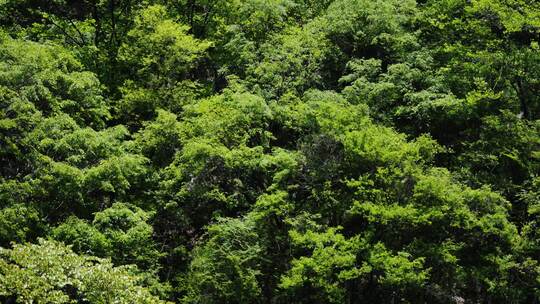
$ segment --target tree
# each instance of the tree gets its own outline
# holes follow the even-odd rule
[[[0,249],[0,297],[7,302],[14,301],[25,303],[39,302],[44,303],[70,303],[80,301],[91,303],[108,303],[112,302],[123,303],[165,303],[140,285],[141,277],[134,274],[129,267],[113,267],[109,261],[87,256],[80,256],[72,252],[70,248],[56,242],[41,239],[38,244],[15,245],[13,249]]]
[[[538,303],[540,270],[538,175],[540,169],[539,80],[540,5],[536,1],[514,0],[178,0],[129,1],[125,0],[4,0],[0,2],[0,247],[0,302],[157,302],[161,299],[195,303]]]
[[[205,41],[199,40],[188,34],[189,27],[178,23],[167,17],[166,6],[154,5],[141,10],[135,18],[133,28],[127,32],[126,40],[119,49],[119,61],[125,65],[127,70],[124,84],[120,90],[124,96],[118,111],[120,115],[131,114],[138,114],[130,120],[145,120],[151,118],[157,108],[162,108],[178,112],[185,103],[189,103],[198,93],[198,83],[189,79],[191,74],[211,44]]]
[[[187,303],[259,303],[261,298],[261,286],[257,279],[261,275],[259,270],[262,250],[258,242],[258,236],[251,220],[225,219],[208,228],[205,244],[195,249],[193,259],[190,264],[188,275],[184,283],[185,284],[186,296],[182,299]]]

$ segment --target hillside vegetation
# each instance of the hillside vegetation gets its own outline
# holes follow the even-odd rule
[[[0,0],[0,303],[322,303],[540,303],[540,2],[522,0],[9,0]]]

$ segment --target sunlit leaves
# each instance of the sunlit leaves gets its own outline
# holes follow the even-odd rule
[[[67,247],[57,242],[40,240],[39,244],[17,245],[12,249],[0,249],[0,296],[5,300],[15,300],[22,303],[71,303],[79,301],[86,301],[90,303],[163,303],[158,298],[154,296],[146,289],[140,286],[141,278],[133,273],[129,267],[115,267],[108,261],[75,254]]]

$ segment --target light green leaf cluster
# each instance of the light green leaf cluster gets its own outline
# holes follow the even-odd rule
[[[140,286],[141,278],[133,273],[128,267],[115,267],[108,261],[86,256],[80,256],[72,252],[70,248],[53,241],[40,240],[39,244],[16,245],[11,249],[0,249],[0,295],[21,303],[76,303],[80,301],[91,303],[165,303],[149,293],[146,289]]]

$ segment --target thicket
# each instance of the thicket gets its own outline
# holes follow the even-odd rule
[[[0,301],[6,303],[540,303],[540,5],[537,1],[517,0],[0,0]]]

